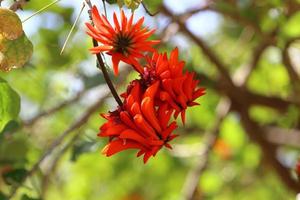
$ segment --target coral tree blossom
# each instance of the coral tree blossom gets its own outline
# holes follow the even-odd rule
[[[147,28],[143,28],[142,26],[144,18],[139,19],[135,24],[133,21],[133,15],[132,13],[129,19],[125,16],[123,9],[121,12],[120,22],[114,12],[113,17],[114,25],[113,27],[104,15],[100,15],[95,5],[92,10],[92,18],[94,26],[90,23],[86,23],[88,30],[86,33],[103,45],[101,45],[90,49],[93,54],[104,52],[112,56],[113,69],[116,76],[118,73],[118,65],[120,61],[122,61],[133,66],[137,71],[142,72],[142,68],[137,59],[144,57],[144,52],[154,51],[153,45],[160,42],[157,40],[148,40],[155,30],[148,30]]]
[[[150,85],[154,82],[159,80],[160,84],[159,91],[157,94],[158,102],[159,103],[167,104],[169,108],[173,108],[175,111],[174,116],[177,117],[180,112],[184,124],[185,120],[185,112],[188,106],[194,106],[199,104],[195,102],[197,98],[205,94],[205,88],[197,88],[199,81],[194,79],[195,73],[185,72],[183,70],[185,63],[184,61],[180,61],[178,57],[178,50],[176,47],[171,53],[169,60],[166,53],[160,54],[156,52],[153,54],[152,58],[148,58],[148,62],[141,76],[146,85]]]
[[[105,156],[110,156],[126,149],[138,149],[137,157],[138,156],[144,155],[144,163],[146,163],[150,156],[155,156],[158,151],[164,146],[171,148],[168,142],[175,138],[177,136],[172,134],[172,131],[177,128],[176,122],[168,123],[172,114],[172,110],[168,110],[168,106],[155,107],[154,98],[157,94],[159,87],[159,81],[155,82],[144,91],[143,91],[139,81],[134,81],[128,91],[122,107],[113,112],[111,112],[107,115],[103,115],[104,118],[108,120],[105,124],[101,126],[98,136],[103,137],[109,137],[110,141],[104,148],[102,152]]]
[[[113,66],[115,74],[118,74],[118,67],[120,60],[133,66],[136,71],[140,74],[140,78],[131,82],[127,88],[126,92],[121,95],[123,98],[123,105],[119,106],[117,110],[101,115],[107,120],[100,128],[99,137],[108,137],[109,141],[102,151],[103,155],[110,156],[127,149],[138,149],[137,156],[142,156],[145,164],[151,156],[155,156],[162,147],[172,148],[169,142],[177,136],[172,133],[177,127],[175,120],[180,113],[183,124],[185,121],[185,113],[187,108],[198,104],[195,99],[205,94],[204,88],[198,88],[199,81],[195,79],[195,73],[187,72],[184,71],[185,62],[179,59],[179,53],[177,47],[173,50],[168,58],[167,53],[158,53],[152,46],[160,41],[147,39],[155,32],[142,27],[144,18],[139,19],[135,24],[133,21],[133,15],[128,19],[121,10],[121,19],[119,23],[115,12],[113,16],[114,26],[110,24],[105,16],[100,15],[96,7],[92,8],[92,17],[94,25],[87,23],[88,33],[92,38],[98,41],[101,45],[91,49],[91,52],[95,54],[105,52],[112,57]],[[139,62],[139,58],[144,58],[146,62],[143,66]],[[151,57],[144,54],[147,52],[153,52]]]

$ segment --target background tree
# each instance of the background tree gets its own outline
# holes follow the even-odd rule
[[[172,141],[173,151],[163,150],[145,165],[128,150],[108,159],[99,153],[107,140],[97,138],[98,128],[105,122],[98,114],[114,109],[116,105],[108,89],[102,74],[96,66],[95,58],[89,54],[88,49],[92,47],[92,42],[85,33],[86,29],[84,25],[89,19],[86,5],[62,56],[60,53],[69,32],[82,8],[83,2],[61,0],[23,23],[24,32],[34,45],[33,57],[23,68],[1,73],[0,88],[0,191],[0,199],[56,199],[88,200],[109,199],[263,199],[294,199],[300,188],[295,169],[299,155],[300,133],[299,113],[300,99],[300,48],[299,44],[300,28],[300,2],[296,0],[279,1],[279,0],[248,1],[230,0],[226,1],[216,0],[161,1],[157,0],[131,1],[104,1],[108,17],[112,16],[112,12],[118,10],[118,4],[123,6],[128,15],[132,8],[137,16],[145,16],[147,26],[157,29],[155,39],[161,39],[160,49],[169,52],[177,45],[180,50],[180,58],[186,61],[187,69],[196,71],[207,94],[198,102],[202,105],[186,111],[186,126],[180,126],[177,132],[180,136]],[[16,1],[2,0],[2,7],[8,7],[17,12],[22,20],[51,3],[51,1]],[[105,59],[105,64],[119,92],[124,90],[129,81],[138,76],[126,66],[122,66],[118,77],[114,79],[111,60]],[[92,1],[97,5],[104,11],[103,1]]]

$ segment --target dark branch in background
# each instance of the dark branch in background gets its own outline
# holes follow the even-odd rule
[[[51,115],[73,104],[79,101],[84,94],[88,91],[85,90],[80,92],[73,98],[68,100],[67,100],[56,106],[48,110],[44,111],[41,112],[34,117],[28,120],[23,122],[22,126],[28,127],[33,125],[39,120],[44,117]]]
[[[248,134],[250,138],[258,144],[262,150],[264,156],[263,158],[267,160],[272,168],[275,169],[275,170],[281,179],[286,185],[286,186],[295,192],[298,193],[300,192],[300,184],[295,180],[291,177],[291,175],[290,170],[282,165],[278,160],[276,156],[277,156],[276,150],[277,146],[268,142],[264,139],[264,135],[266,135],[266,134],[262,128],[256,123],[252,120],[251,119],[248,113],[248,108],[246,108],[241,106],[240,105],[239,110],[241,117],[241,121],[243,126]]]
[[[90,118],[99,108],[103,103],[105,98],[109,95],[109,94],[108,90],[107,93],[103,94],[102,99],[101,97],[98,101],[88,108],[86,112],[68,128],[53,142],[52,143],[48,149],[41,157],[33,166],[28,172],[21,182],[15,187],[13,189],[8,199],[12,199],[15,195],[22,184],[26,181],[28,177],[32,176],[39,168],[42,162],[54,151],[56,147],[60,145],[64,139],[68,136],[74,131],[81,127],[83,125],[87,123]]]
[[[268,126],[270,127],[264,127],[263,129],[266,134],[265,138],[272,143],[279,145],[289,146],[292,147],[296,148],[300,148],[300,131],[296,129],[283,129],[283,128]]]
[[[59,162],[61,158],[72,146],[79,138],[80,137],[82,132],[79,129],[73,136],[70,140],[70,141],[65,144],[61,149],[54,157],[53,161],[48,168],[43,177],[42,184],[41,198],[44,199],[49,183],[52,174],[55,172]]]
[[[230,108],[230,104],[231,104],[229,100],[225,98],[222,98],[219,103],[217,107],[217,118],[215,123],[212,129],[206,133],[205,134],[205,138],[206,138],[203,143],[205,144],[205,148],[203,154],[202,154],[194,168],[193,167],[187,176],[187,177],[184,184],[182,192],[183,199],[188,200],[192,200],[196,193],[198,186],[199,179],[202,173],[206,168],[208,166],[209,154],[213,148],[216,142],[219,135],[219,129],[224,119],[228,113]]]
[[[19,0],[17,1],[16,1],[10,6],[10,10],[15,11],[16,11],[23,8],[24,5],[28,2],[30,1],[28,0]]]
[[[107,71],[104,63],[100,53],[98,53],[97,55],[96,53],[97,61],[98,65],[99,65],[102,72],[105,80],[114,98],[120,107],[123,105],[123,104],[117,92],[116,91],[112,82]],[[86,4],[88,5],[89,9],[88,13],[89,13],[90,20],[93,26],[91,11],[92,7],[90,0],[85,0]],[[98,42],[94,39],[93,40],[93,46],[96,47],[98,46]]]
[[[190,37],[202,50],[213,64],[215,64],[215,65],[222,75],[222,76],[224,79],[224,83],[229,85],[229,87],[233,87],[233,84],[229,74],[227,70],[228,69],[217,57],[205,43],[199,38],[194,35],[189,31],[184,23],[178,17],[173,15],[165,6],[162,6],[161,9],[162,12],[168,16],[173,18],[174,21],[179,24],[180,29]]]
[[[219,134],[219,129],[223,121],[226,116],[232,109],[230,100],[223,97],[220,101],[217,107],[217,118],[215,124],[213,128],[210,132],[205,143],[206,147],[204,151],[204,154],[199,160],[195,167],[189,173],[186,179],[185,183],[183,187],[183,199],[190,200],[195,199],[197,193],[198,183],[201,175],[208,165],[209,159],[209,154],[216,142]],[[239,85],[244,86],[247,81],[251,73],[254,69],[257,62],[263,51],[267,46],[263,44],[264,45],[259,45],[257,53],[254,53],[253,58],[251,64],[245,67],[242,67],[238,70],[237,70],[233,76],[233,80],[237,80],[239,77]]]
[[[294,91],[294,95],[296,99],[296,100],[300,102],[300,94],[299,96],[300,90],[300,80],[299,76],[296,71],[292,63],[290,58],[289,53],[288,51],[293,42],[300,39],[300,38],[295,38],[288,41],[287,42],[283,49],[282,54],[282,61],[285,66],[286,69],[290,78],[291,83],[292,81],[292,86]]]
[[[267,105],[273,104],[274,108],[280,105],[275,106],[273,100],[277,100],[277,103],[282,104],[285,108],[289,107],[290,103],[283,103],[287,101],[279,98],[274,98],[266,97],[256,94],[251,93],[245,88],[241,88],[236,86],[232,81],[230,76],[228,72],[229,67],[225,66],[207,45],[199,38],[192,33],[186,26],[183,21],[180,20],[178,16],[174,16],[164,5],[160,10],[178,24],[181,31],[189,37],[201,48],[203,52],[214,65],[215,65],[219,72],[221,83],[219,88],[217,88],[219,92],[223,93],[229,97],[232,103],[233,109],[239,112],[243,126],[250,138],[260,146],[262,150],[265,160],[269,161],[270,164],[286,186],[296,192],[300,192],[300,186],[290,175],[289,170],[280,163],[277,159],[276,154],[276,150],[277,146],[269,143],[264,138],[264,134],[263,129],[250,118],[248,112],[251,104],[256,103],[269,104]],[[296,102],[297,106],[300,105]]]

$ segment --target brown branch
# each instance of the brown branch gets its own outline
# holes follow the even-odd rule
[[[263,154],[263,158],[267,160],[270,164],[271,166],[277,173],[283,182],[284,183],[292,190],[297,193],[299,193],[300,191],[300,184],[295,180],[291,177],[291,175],[290,171],[279,162],[276,157],[276,145],[270,143],[265,140],[264,137],[266,134],[262,128],[258,126],[258,124],[253,121],[250,117],[248,113],[248,108],[246,108],[242,106],[237,106],[239,107],[238,109],[241,116],[241,121],[243,126],[251,139],[255,142],[261,147]]]
[[[292,146],[290,147],[300,148],[300,130],[294,129],[285,129],[277,127],[264,127],[264,131],[266,134],[265,139],[272,143],[276,144],[277,145]]]
[[[265,40],[257,46],[253,51],[253,54],[250,63],[238,69],[237,74],[236,72],[234,78],[233,76],[234,83],[238,86],[245,87],[245,85],[248,81],[253,71],[257,68],[258,64],[259,61],[262,55],[266,48],[270,46],[274,42],[269,42],[272,40]]]
[[[173,19],[179,26],[181,31],[182,31],[187,35],[202,49],[203,53],[205,53],[208,58],[217,68],[220,73],[224,79],[224,84],[229,85],[227,86],[231,88],[233,87],[233,83],[227,70],[228,69],[229,69],[225,64],[221,62],[210,48],[206,45],[204,41],[196,36],[190,32],[183,21],[181,21],[179,17],[172,14],[170,10],[163,5],[161,8],[161,11],[165,14]]]
[[[250,92],[245,89],[237,87],[231,80],[229,73],[227,71],[228,67],[223,64],[206,44],[199,38],[195,36],[177,16],[173,16],[171,12],[167,8],[163,6],[162,9],[163,13],[170,17],[179,25],[180,29],[196,43],[203,51],[212,63],[214,63],[220,73],[221,77],[220,79],[222,84],[218,86],[220,86],[219,90],[220,92],[224,91],[226,95],[228,95],[233,103],[233,108],[239,112],[241,116],[241,120],[244,127],[247,133],[252,140],[260,145],[264,155],[264,158],[269,161],[269,162],[274,169],[282,180],[288,187],[296,192],[299,192],[300,188],[299,184],[289,175],[289,170],[282,165],[276,158],[276,146],[269,143],[262,137],[264,133],[261,128],[255,122],[251,120],[248,114],[248,110],[250,105],[254,103],[260,103],[270,105],[276,107],[280,105],[285,106],[285,110],[290,104],[285,102],[282,99],[266,97],[260,95],[254,94]],[[220,90],[221,87],[224,90]]]
[[[237,100],[244,104],[248,107],[254,105],[259,105],[269,107],[280,112],[284,112],[292,105],[300,106],[300,103],[296,101],[287,99],[283,99],[279,97],[275,96],[266,96],[259,94],[257,94],[247,90],[242,86],[240,87],[234,86],[234,88],[228,88],[228,84],[226,86],[222,80],[218,80],[216,81],[212,79],[204,74],[197,74],[197,78],[201,80],[203,85],[216,90],[226,95],[230,95],[232,96]],[[247,77],[244,78],[247,79]],[[243,81],[240,82],[243,83]]]
[[[25,4],[30,0],[19,0],[17,1],[16,1],[10,6],[10,10],[15,11],[16,11],[23,8],[24,5],[25,7]]]
[[[294,95],[296,99],[300,102],[300,94],[299,96],[300,90],[300,79],[299,75],[296,71],[291,61],[288,50],[293,42],[299,39],[300,38],[294,38],[290,40],[289,40],[284,47],[282,53],[282,61],[285,66],[286,69],[290,78],[294,92]]]
[[[50,110],[43,111],[38,114],[32,118],[23,122],[22,125],[22,126],[27,127],[29,127],[33,125],[39,120],[42,118],[46,117],[50,115],[54,114],[59,111],[79,101],[81,98],[87,91],[84,90],[84,91],[79,92],[74,98],[67,100],[58,105],[54,107],[49,109]]]

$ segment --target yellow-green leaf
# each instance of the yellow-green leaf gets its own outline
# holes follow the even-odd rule
[[[16,13],[8,9],[0,8],[0,34],[4,36],[6,38],[10,40],[14,40],[20,37],[23,33],[22,23],[20,19]]]
[[[22,36],[14,40],[9,40],[4,37],[0,34],[0,70],[5,71],[9,71],[14,68],[18,68],[23,67],[26,62],[31,58],[33,50],[33,46],[31,42],[23,32]]]
[[[8,85],[9,84],[1,79],[0,80],[0,126],[0,132],[1,132],[7,123],[17,118],[20,110],[20,98],[18,94]]]

